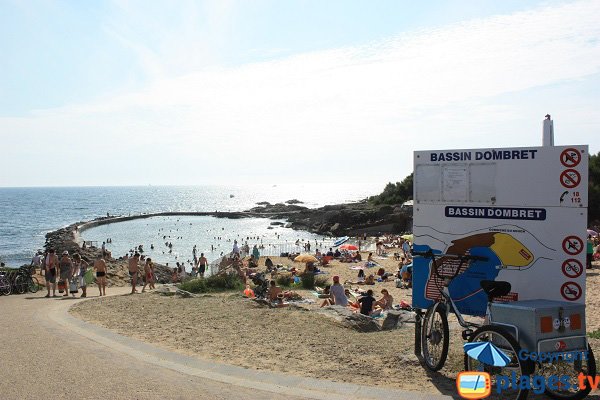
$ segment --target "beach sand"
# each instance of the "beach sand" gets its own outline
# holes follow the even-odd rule
[[[130,336],[182,353],[245,367],[366,385],[391,387],[428,393],[455,394],[455,380],[457,373],[463,370],[462,340],[458,323],[451,317],[451,345],[447,363],[439,373],[427,373],[413,354],[414,338],[414,323],[406,323],[400,329],[369,333],[359,333],[317,312],[319,300],[308,291],[297,291],[305,297],[315,299],[315,304],[309,306],[274,309],[262,307],[236,293],[205,295],[199,298],[166,297],[157,293],[103,298],[102,303],[95,299],[77,304],[70,311],[80,318]],[[599,297],[594,294],[599,290],[600,278],[597,269],[587,275],[587,332],[600,329]],[[397,289],[393,280],[366,287],[375,290],[375,297],[379,298],[381,289],[388,288],[396,304],[401,300],[411,303],[411,290]],[[339,275],[342,281],[355,278],[358,271],[349,269],[349,264],[335,261],[326,269],[330,282],[333,275]],[[398,262],[391,257],[386,259],[376,259],[386,271],[396,272]],[[302,266],[285,258],[271,257],[274,263],[298,267]],[[590,339],[591,347],[600,348],[600,339]],[[369,272],[375,273],[378,268],[370,268]],[[365,260],[368,253],[362,253]],[[259,264],[264,265],[264,257]]]

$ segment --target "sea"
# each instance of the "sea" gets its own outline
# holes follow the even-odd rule
[[[381,192],[385,184],[365,183],[328,183],[296,184],[279,184],[177,186],[85,187],[54,187],[0,188],[0,260],[10,267],[29,264],[35,252],[43,248],[46,233],[77,222],[89,220],[109,214],[113,216],[172,211],[208,212],[217,211],[243,211],[256,206],[258,202],[266,201],[273,204],[295,199],[301,201],[305,207],[314,208],[326,205],[357,201]],[[314,252],[315,246],[327,247],[332,239],[309,233],[273,225],[274,220],[261,218],[230,219],[194,216],[170,216],[139,219],[96,227],[82,232],[82,238],[99,246],[110,239],[106,246],[116,256],[124,255],[141,245],[145,255],[159,262],[173,265],[177,262],[186,263],[192,259],[194,245],[197,255],[204,253],[210,261],[216,259],[223,253],[230,252],[235,239],[241,245],[247,242],[251,248],[255,243],[264,255],[277,255],[281,252],[303,249],[309,241]]]

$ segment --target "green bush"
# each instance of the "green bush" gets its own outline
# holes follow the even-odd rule
[[[284,287],[291,287],[294,282],[293,276],[290,274],[285,273],[287,274],[278,274],[275,279],[277,285]]]
[[[315,286],[323,287],[327,285],[328,281],[327,277],[320,275],[315,275],[311,273],[304,273],[300,275],[301,281],[300,286],[304,289],[311,290],[315,288]]]
[[[244,286],[242,281],[236,273],[231,273],[227,274],[214,275],[204,278],[198,278],[189,280],[184,282],[179,285],[180,289],[194,293],[198,293],[215,292],[233,290],[243,290]]]

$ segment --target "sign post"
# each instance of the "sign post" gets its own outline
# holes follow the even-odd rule
[[[546,299],[581,303],[585,303],[585,255],[587,212],[588,168],[588,146],[544,146],[540,147],[430,151],[418,151],[414,153],[414,250],[454,254],[471,254],[485,257],[488,261],[473,261],[464,266],[460,274],[450,285],[449,291],[461,313],[473,315],[485,315],[487,298],[480,287],[480,280],[498,280],[511,282],[512,290],[504,300]],[[417,257],[413,271],[413,307],[426,308],[439,298],[438,277],[432,276],[428,258]]]

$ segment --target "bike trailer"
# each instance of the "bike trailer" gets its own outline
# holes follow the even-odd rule
[[[522,349],[532,352],[554,352],[587,351],[585,316],[585,304],[539,299],[534,300],[517,301],[505,303],[492,303],[490,307],[492,324],[500,326],[515,336]]]

